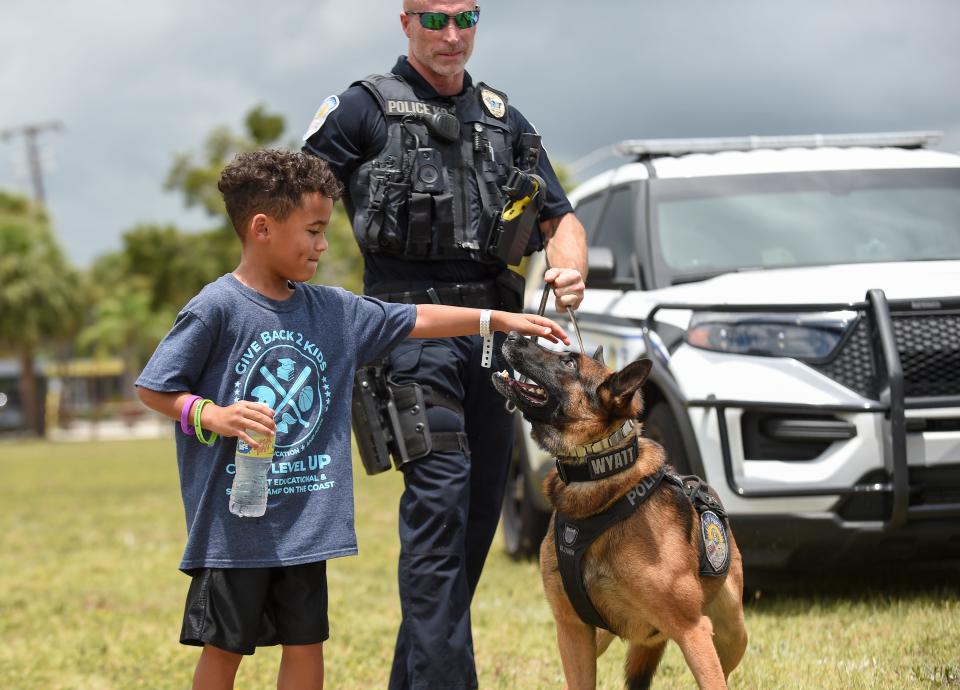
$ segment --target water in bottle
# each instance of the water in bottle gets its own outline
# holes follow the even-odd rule
[[[274,437],[262,435],[248,430],[248,435],[260,444],[259,449],[238,438],[235,459],[235,473],[230,493],[229,509],[232,514],[242,517],[261,517],[266,511],[268,492],[267,475],[272,463],[274,448]]]

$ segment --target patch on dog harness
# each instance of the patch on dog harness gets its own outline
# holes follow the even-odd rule
[[[701,513],[701,564],[700,573],[706,575],[723,574],[728,570],[730,551],[726,528],[723,522],[714,512],[708,510]],[[705,572],[704,561],[712,568],[713,572]]]
[[[700,518],[700,564],[699,573],[703,576],[724,576],[728,571],[730,554],[729,535],[725,509],[709,486],[700,478],[694,475],[681,476],[671,473],[666,476],[667,480],[675,485],[688,497]]]

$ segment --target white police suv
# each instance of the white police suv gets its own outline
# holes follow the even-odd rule
[[[927,149],[936,132],[623,142],[617,149],[634,160],[582,183],[571,195],[590,246],[588,291],[577,316],[587,352],[603,344],[607,363],[616,369],[643,355],[655,363],[645,391],[645,434],[662,443],[678,472],[699,474],[718,491],[729,513],[748,570],[825,568],[865,560],[960,559],[960,156]],[[529,430],[518,415],[515,461],[503,516],[507,550],[518,557],[536,550],[545,529],[548,507],[539,486],[553,462],[530,439]],[[536,310],[542,283],[529,279],[527,309]],[[531,264],[528,276],[543,275],[542,259]]]

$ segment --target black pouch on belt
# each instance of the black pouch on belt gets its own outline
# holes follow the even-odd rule
[[[419,383],[397,384],[390,380],[389,384],[393,400],[396,404],[398,427],[396,434],[402,438],[406,453],[402,457],[395,454],[394,459],[398,470],[407,462],[424,457],[432,451],[432,443],[424,399],[423,389]]]
[[[387,182],[385,196],[381,210],[382,216],[382,225],[377,230],[376,245],[385,250],[398,252],[404,250],[404,242],[401,230],[404,222],[407,209],[406,204],[410,186],[404,183]]]
[[[505,269],[497,275],[495,279],[500,309],[511,312],[518,313],[523,311],[523,304],[525,281],[523,276],[509,269]]]
[[[439,253],[456,247],[454,228],[453,195],[449,193],[433,195],[433,221],[437,236]]]

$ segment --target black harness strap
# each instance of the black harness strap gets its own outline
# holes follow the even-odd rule
[[[696,476],[681,476],[667,472],[663,466],[656,473],[644,479],[602,513],[575,521],[560,512],[555,513],[555,543],[559,569],[566,594],[580,618],[588,624],[614,632],[589,598],[583,578],[582,562],[584,555],[596,539],[611,527],[630,516],[665,480],[680,488],[696,509],[700,518],[700,575],[715,577],[725,575],[728,569],[730,556],[727,515],[719,500],[711,494],[709,486]]]
[[[559,569],[565,590],[574,608],[582,620],[588,624],[608,630],[612,630],[594,606],[587,593],[582,574],[582,559],[591,544],[610,527],[628,517],[655,491],[665,476],[665,470],[662,466],[658,471],[640,482],[603,512],[575,522],[558,511],[555,520],[555,538]]]

